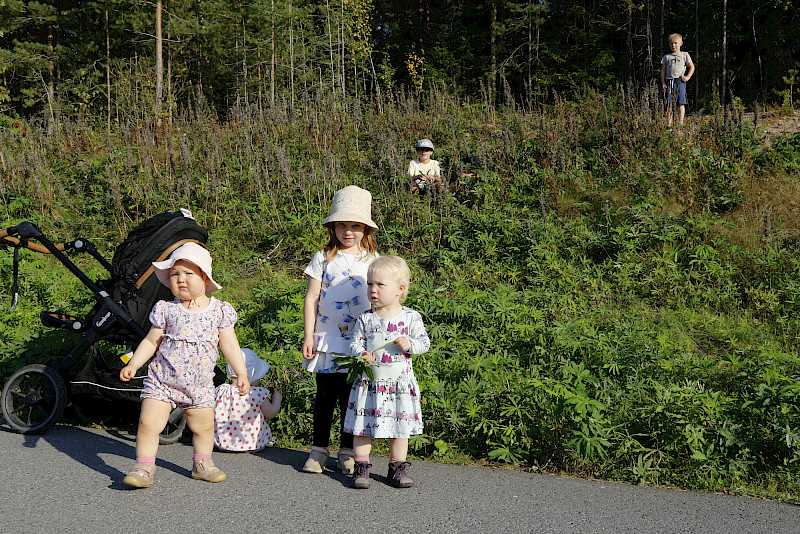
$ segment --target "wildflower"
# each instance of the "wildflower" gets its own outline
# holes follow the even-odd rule
[[[26,137],[26,131],[23,130],[22,135],[24,137]]]
[[[19,122],[15,122],[14,124],[13,122],[13,127],[19,127],[20,125],[20,123]]]

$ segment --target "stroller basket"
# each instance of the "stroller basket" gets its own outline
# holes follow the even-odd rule
[[[124,364],[118,355],[139,344],[150,327],[148,314],[157,301],[172,298],[170,290],[158,281],[151,262],[165,260],[173,250],[187,242],[206,244],[208,232],[195,222],[188,210],[161,213],[139,224],[116,249],[111,264],[100,255],[90,241],[80,238],[68,243],[53,244],[30,221],[0,231],[0,245],[13,247],[14,261],[12,288],[12,306],[17,302],[19,250],[25,248],[38,252],[52,254],[92,292],[96,302],[85,317],[77,317],[68,313],[45,311],[40,314],[42,324],[50,328],[58,328],[82,334],[77,344],[68,350],[55,369],[39,364],[28,365],[14,373],[6,383],[2,393],[2,413],[13,430],[24,433],[41,433],[60,420],[68,400],[74,403],[127,401],[138,402],[147,365],[129,382],[121,382],[119,372]],[[109,279],[92,281],[64,252],[87,252],[109,271]],[[120,351],[109,356],[100,349],[100,342],[122,346]]]

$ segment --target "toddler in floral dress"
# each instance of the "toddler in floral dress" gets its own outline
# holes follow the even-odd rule
[[[134,377],[139,368],[154,355],[143,383],[142,404],[136,441],[136,467],[123,481],[128,486],[143,488],[152,486],[160,432],[165,426],[172,410],[177,406],[184,409],[188,426],[192,431],[194,452],[192,478],[213,482],[226,480],[226,474],[216,467],[211,459],[214,443],[214,416],[215,394],[213,380],[214,370],[220,349],[237,376],[236,383],[240,396],[248,393],[249,383],[241,349],[234,331],[237,314],[230,304],[207,295],[221,288],[212,278],[211,257],[207,250],[197,243],[187,243],[175,249],[167,260],[153,263],[156,277],[171,290],[176,300],[157,302],[149,317],[152,327],[137,347],[129,362],[120,372],[120,380],[127,381]]]
[[[413,370],[412,355],[419,355],[429,351],[430,341],[420,314],[402,305],[407,295],[410,282],[410,271],[405,261],[398,256],[381,256],[370,265],[367,275],[368,296],[373,308],[360,315],[353,329],[353,338],[350,348],[351,356],[362,356],[370,365],[374,375],[372,380],[364,373],[352,384],[344,426],[346,432],[353,434],[355,462],[353,488],[365,489],[369,487],[371,442],[373,438],[390,438],[390,460],[387,478],[394,487],[405,488],[413,486],[413,481],[406,471],[410,464],[407,460],[408,437],[422,433],[423,427],[419,386]]]
[[[251,387],[247,395],[241,396],[234,385],[225,383],[216,388],[216,405],[214,411],[214,439],[216,447],[222,450],[235,452],[246,451],[258,451],[275,442],[271,430],[266,421],[276,418],[281,406],[282,393],[272,390],[271,398],[269,389],[257,386]],[[248,380],[251,385],[258,384],[260,380],[269,370],[269,364],[263,360],[251,349],[242,349],[244,357]],[[233,379],[237,378],[235,372],[229,364],[226,373]]]

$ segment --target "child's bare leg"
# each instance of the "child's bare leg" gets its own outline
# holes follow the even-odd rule
[[[667,122],[667,126],[669,129],[672,125],[673,117],[673,110],[671,105],[667,107],[666,114]]]
[[[171,405],[166,402],[150,398],[144,398],[142,404],[136,442],[136,454],[137,458],[153,458],[156,456],[159,444],[159,435],[166,425],[172,409]]]
[[[263,402],[260,407],[263,414],[266,419],[270,420],[275,418],[279,412],[281,407],[281,403],[283,398],[281,393],[277,391],[272,391],[271,399]]]
[[[356,461],[368,461],[371,450],[372,437],[366,436],[353,436],[353,450]]]
[[[678,108],[678,113],[679,125],[683,125],[684,121],[685,113],[685,105],[679,105]]]
[[[398,461],[402,462],[406,461],[409,442],[408,438],[391,438],[390,441],[390,455],[391,457],[390,462]]]
[[[192,408],[185,410],[187,422],[190,429],[193,433],[193,446],[195,455],[211,455],[213,451],[214,441],[214,413],[213,408]]]

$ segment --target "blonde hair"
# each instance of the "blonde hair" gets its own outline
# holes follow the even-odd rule
[[[398,299],[401,304],[406,300],[409,289],[411,272],[406,262],[402,257],[391,255],[386,256],[382,256],[378,258],[369,265],[367,276],[376,272],[386,273],[390,275],[398,285],[405,287]]]
[[[668,36],[668,43],[676,42],[680,41],[682,44],[683,40],[682,35],[678,33],[673,33]]]
[[[325,263],[334,259],[337,255],[341,244],[336,236],[335,229],[335,221],[324,225],[327,229],[329,233],[329,239],[326,245],[321,248],[325,256]],[[376,230],[364,223],[364,235],[359,245],[360,249],[366,253],[365,259],[369,259],[376,254],[376,241],[373,232]]]

